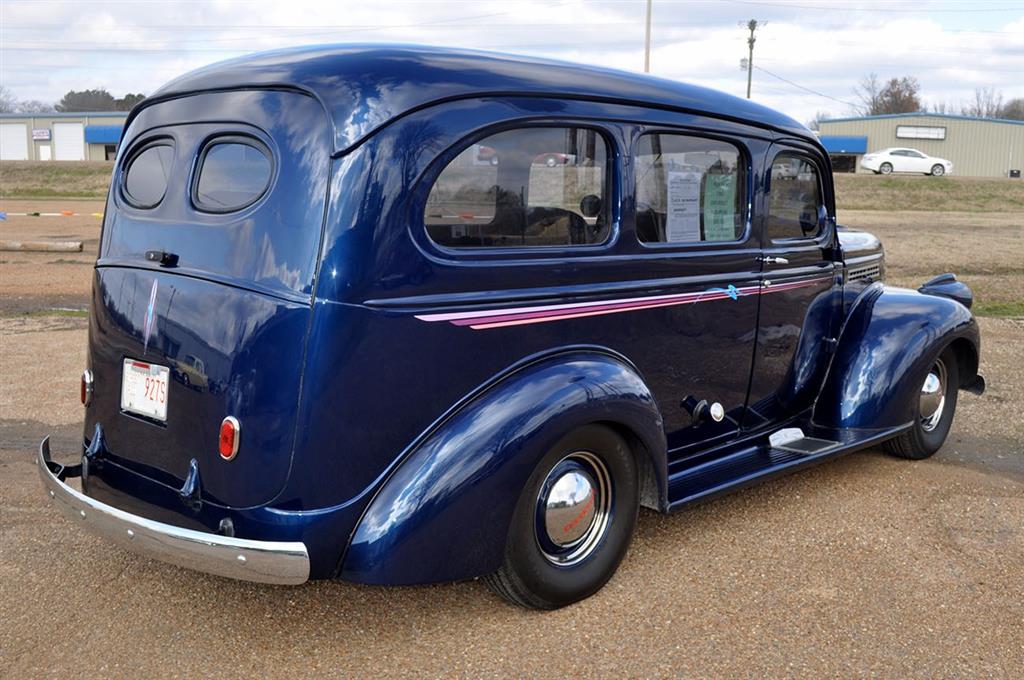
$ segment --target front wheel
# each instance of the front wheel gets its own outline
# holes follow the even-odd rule
[[[894,456],[917,460],[929,457],[939,450],[946,440],[953,420],[959,389],[959,376],[956,355],[948,346],[933,362],[922,380],[915,410],[916,417],[910,429],[901,435],[885,443],[886,450]]]
[[[945,171],[944,167],[940,164],[935,164],[937,165],[932,166],[930,174],[933,176],[939,177],[943,176]]]
[[[593,423],[569,433],[550,449],[533,472],[517,504],[508,533],[503,564],[498,571],[484,579],[491,589],[511,602],[528,608],[553,609],[579,601],[595,593],[611,578],[628,549],[636,525],[639,505],[639,486],[636,460],[626,441],[611,428]]]

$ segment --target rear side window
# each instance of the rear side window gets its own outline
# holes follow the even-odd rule
[[[432,186],[424,212],[424,220],[428,234],[435,243],[451,248],[572,246],[604,243],[609,233],[606,190],[607,150],[605,139],[595,130],[571,127],[540,127],[511,130],[490,136],[467,148],[448,164]]]
[[[727,142],[675,134],[645,134],[639,140],[635,167],[636,177],[636,228],[639,241],[646,243],[683,243],[736,241],[745,233],[745,162],[738,148]]]
[[[773,240],[812,238],[817,236],[822,222],[823,208],[817,167],[808,159],[797,154],[781,153],[776,156],[771,169],[771,181],[769,195],[768,236]]]
[[[168,142],[157,142],[144,147],[130,158],[124,173],[123,194],[130,204],[138,208],[151,208],[160,203],[166,191],[174,155],[174,147]]]
[[[269,151],[255,140],[230,138],[211,142],[203,151],[192,197],[197,207],[208,212],[228,212],[238,210],[252,204],[262,196],[270,182],[272,167]]]

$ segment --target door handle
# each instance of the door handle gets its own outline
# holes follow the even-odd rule
[[[767,264],[789,264],[789,260],[783,257],[765,256],[759,256],[757,261]]]

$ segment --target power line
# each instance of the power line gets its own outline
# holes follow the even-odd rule
[[[779,80],[799,89],[818,96],[852,107],[856,108],[856,104],[823,93],[801,85],[772,72],[759,66],[753,66],[758,70],[763,72]]]
[[[865,12],[906,13],[920,14],[924,12],[931,13],[939,12],[944,13],[985,13],[1016,12],[1021,10],[1020,6],[1014,7],[988,8],[966,8],[946,9],[929,7],[925,10],[920,8],[915,9],[905,8],[887,8],[873,7],[869,8],[849,7],[838,8],[834,5],[808,5],[773,2],[761,2],[754,0],[725,0],[729,2],[753,6],[817,10],[824,10],[832,12],[841,11]]]

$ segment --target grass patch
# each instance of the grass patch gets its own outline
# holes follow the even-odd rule
[[[74,318],[87,318],[89,315],[89,310],[69,309],[45,309],[25,312],[7,311],[0,310],[0,318],[40,318],[51,317]]]
[[[105,198],[113,170],[112,163],[103,161],[63,162],[31,161],[5,161],[0,164],[0,198],[60,198],[73,199]]]
[[[977,315],[982,316],[1008,318],[1024,318],[1024,300],[1001,301],[997,300],[982,300],[976,299],[971,310]]]
[[[837,206],[838,210],[870,210],[956,212],[974,211],[987,212],[1024,212],[1024,181],[1006,178],[972,178],[919,176],[915,175],[887,176],[843,173],[834,175]]]

